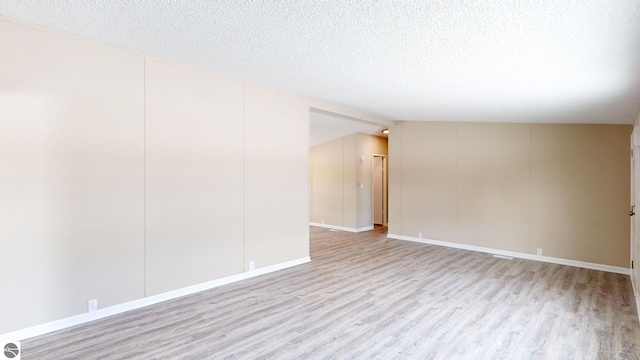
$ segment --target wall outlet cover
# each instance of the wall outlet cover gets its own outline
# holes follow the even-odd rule
[[[97,299],[93,299],[88,301],[88,312],[93,312],[98,310],[98,306]]]

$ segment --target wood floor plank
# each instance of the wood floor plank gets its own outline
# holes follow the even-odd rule
[[[310,227],[312,262],[129,312],[24,341],[23,359],[393,359],[640,359],[640,325],[629,276],[521,259],[499,259],[489,254],[388,239],[384,228],[356,234]]]

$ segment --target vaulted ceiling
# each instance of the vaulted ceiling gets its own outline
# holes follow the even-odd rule
[[[139,0],[56,1],[42,0],[26,1],[7,0],[0,2],[0,14],[90,39],[309,97],[396,120],[597,123],[633,123],[640,103],[640,0],[566,0],[394,1],[224,1],[185,0],[165,1]]]

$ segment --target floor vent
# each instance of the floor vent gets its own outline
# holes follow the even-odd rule
[[[500,255],[494,254],[493,257],[498,258],[510,260],[512,259],[512,257],[503,255]]]

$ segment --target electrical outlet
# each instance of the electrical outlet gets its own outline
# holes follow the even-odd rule
[[[322,219],[321,222],[321,224],[324,224],[324,219]]]
[[[537,248],[537,254],[538,256],[542,256],[543,255],[542,250],[541,248]]]
[[[422,238],[422,233],[420,232],[418,236],[420,238]]]
[[[98,310],[98,306],[97,299],[93,299],[88,301],[88,312],[93,312]]]
[[[250,261],[249,264],[249,270],[251,271],[255,270],[255,263],[254,261]]]

